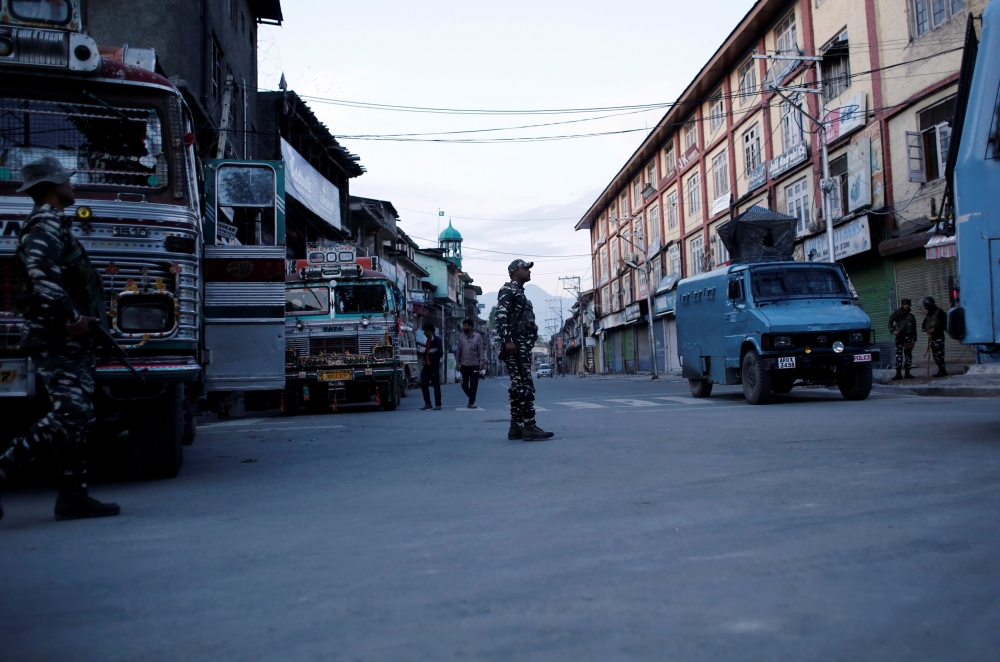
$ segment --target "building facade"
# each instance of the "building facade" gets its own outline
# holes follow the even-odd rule
[[[828,260],[827,223],[833,223],[837,259],[843,262],[862,306],[871,318],[877,344],[892,344],[886,320],[901,298],[933,297],[946,308],[948,275],[955,273],[954,252],[937,232],[957,80],[968,14],[981,14],[984,0],[758,0],[576,225],[591,234],[600,370],[604,372],[643,372],[652,361],[645,318],[654,314],[656,355],[661,370],[671,365],[672,286],[662,287],[664,278],[675,280],[727,264],[730,259],[716,232],[719,225],[756,204],[798,217],[796,260]],[[822,155],[824,141],[829,152],[828,196],[824,205]],[[960,359],[965,349],[949,342],[949,359]],[[646,296],[648,287],[655,288],[654,311],[647,310]],[[648,263],[650,276],[633,266]]]

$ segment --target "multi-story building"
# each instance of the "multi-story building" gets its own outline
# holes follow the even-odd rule
[[[963,42],[969,13],[980,14],[985,0],[758,0],[575,226],[590,231],[597,306],[600,368],[604,372],[641,371],[651,369],[645,315],[654,314],[659,368],[664,370],[668,353],[677,354],[670,336],[671,299],[661,286],[652,312],[646,309],[646,291],[671,273],[684,277],[729,263],[729,257],[717,234],[718,225],[758,204],[799,218],[796,260],[828,260],[827,223],[833,223],[837,259],[843,262],[863,307],[872,319],[877,343],[890,343],[886,319],[900,298],[933,297],[946,306],[948,275],[955,273],[955,261],[946,237],[935,237]],[[822,152],[824,140],[829,153],[829,195],[824,206]],[[652,283],[646,283],[644,272],[625,265],[649,262]],[[957,359],[964,350],[951,344],[948,354]]]

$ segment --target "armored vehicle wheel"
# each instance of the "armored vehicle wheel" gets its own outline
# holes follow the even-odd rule
[[[692,396],[698,398],[705,398],[709,397],[712,391],[713,384],[707,380],[689,379],[689,386]]]
[[[397,379],[393,378],[385,387],[379,386],[379,398],[382,406],[385,411],[393,411],[398,407],[399,401],[399,393],[400,389]]]
[[[871,392],[873,379],[872,368],[870,362],[865,364],[853,365],[839,375],[838,384],[840,390],[844,398],[848,400],[863,400],[867,398]]]
[[[129,431],[129,436],[137,439],[142,449],[144,473],[149,477],[160,478],[170,478],[176,476],[183,462],[183,447],[185,424],[184,387],[180,384],[169,384],[163,394],[151,401],[137,416]]]
[[[744,395],[748,403],[753,405],[766,404],[770,401],[772,393],[772,373],[766,369],[760,360],[756,351],[750,350],[745,355],[742,364],[742,382]]]

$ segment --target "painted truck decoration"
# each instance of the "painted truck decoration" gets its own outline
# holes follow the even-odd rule
[[[394,410],[406,392],[407,380],[399,354],[407,332],[401,322],[401,300],[387,277],[377,270],[377,258],[356,257],[353,245],[324,243],[308,245],[307,259],[290,261],[285,287],[286,380],[281,409],[288,415],[295,414],[303,407],[316,412],[337,411],[342,404],[373,402],[388,411]]]
[[[676,311],[679,354],[684,378],[688,378],[692,396],[709,397],[713,384],[741,385],[749,404],[766,404],[774,393],[788,393],[794,386],[808,384],[837,385],[845,398],[858,401],[867,398],[872,388],[872,362],[880,359],[878,350],[871,348],[871,326],[869,317],[856,305],[848,279],[840,264],[797,262],[790,259],[795,227],[788,236],[783,224],[796,223],[796,219],[755,207],[753,213],[730,221],[730,242],[723,238],[735,263],[679,281]],[[740,257],[755,259],[751,263],[740,263]],[[764,241],[764,251],[754,245]]]

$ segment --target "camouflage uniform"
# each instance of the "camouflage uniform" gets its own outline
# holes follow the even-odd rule
[[[947,317],[944,311],[931,302],[931,308],[927,309],[927,314],[922,323],[922,330],[926,331],[930,331],[930,346],[932,357],[940,372],[945,371],[945,333],[947,325]]]
[[[895,338],[895,369],[898,371],[902,369],[909,373],[912,366],[912,352],[916,337],[916,321],[914,316],[911,312],[900,307],[890,315],[888,323],[890,330],[899,331]]]
[[[27,434],[14,440],[12,445],[0,458],[0,481],[13,469],[22,467],[44,455],[52,454],[60,471],[60,490],[86,490],[86,468],[84,450],[86,435],[95,422],[93,403],[95,359],[88,336],[68,338],[65,325],[78,316],[74,308],[107,324],[101,283],[84,250],[71,231],[72,219],[45,204],[33,210],[21,230],[17,258],[20,294],[19,306],[25,319],[20,346],[35,362],[37,377],[47,392],[51,405],[49,413],[32,425]]]
[[[505,363],[511,382],[509,393],[512,422],[523,425],[535,425],[534,396],[534,386],[531,374],[531,350],[537,337],[538,329],[536,325],[532,305],[525,295],[523,287],[512,279],[499,290],[495,320],[496,328],[502,346],[513,341],[517,348],[513,355],[506,355]]]

